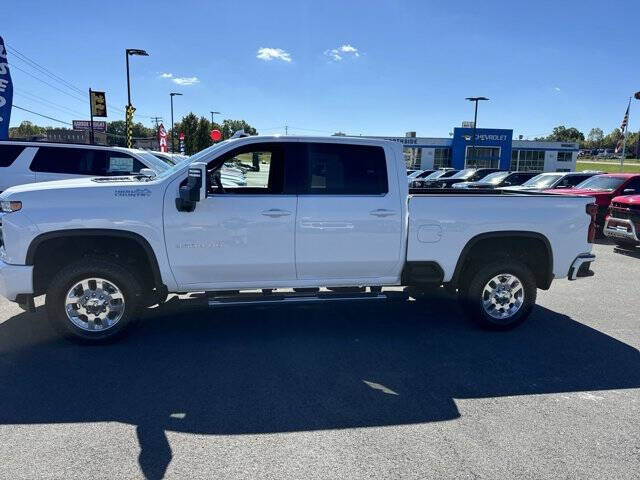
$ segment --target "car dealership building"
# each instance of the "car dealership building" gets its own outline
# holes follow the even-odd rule
[[[575,170],[579,147],[577,143],[518,140],[513,139],[513,129],[492,129],[478,128],[475,132],[475,143],[472,137],[474,129],[465,127],[455,129],[451,138],[416,137],[414,132],[408,132],[405,137],[377,137],[399,142],[404,145],[405,159],[409,168],[426,169],[449,167],[460,169],[471,167],[487,167],[515,171],[541,171],[550,172]]]

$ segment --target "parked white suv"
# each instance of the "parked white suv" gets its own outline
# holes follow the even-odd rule
[[[78,178],[90,176],[121,176],[140,172],[141,169],[148,168],[160,173],[171,167],[151,154],[142,150],[79,144],[9,141],[0,141],[0,192],[14,185],[47,181]]]

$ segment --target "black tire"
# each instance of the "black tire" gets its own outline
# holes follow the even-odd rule
[[[478,265],[469,267],[462,280],[459,290],[460,297],[465,311],[470,318],[484,328],[496,330],[505,330],[513,328],[522,323],[529,315],[536,301],[537,288],[535,277],[530,268],[520,262],[506,258],[492,261],[484,266]],[[520,308],[513,314],[504,318],[496,318],[487,312],[483,304],[484,289],[490,280],[502,274],[515,276],[521,285],[524,296]],[[497,313],[501,313],[493,309]]]
[[[94,257],[85,257],[61,269],[50,282],[45,301],[48,318],[53,327],[63,336],[76,342],[94,344],[112,341],[120,337],[132,323],[142,299],[142,289],[139,281],[127,268],[114,260]],[[82,280],[91,277],[101,278],[113,283],[118,289],[124,298],[123,313],[118,321],[112,326],[106,329],[97,331],[88,331],[77,326],[68,317],[65,309],[67,292],[76,284]]]

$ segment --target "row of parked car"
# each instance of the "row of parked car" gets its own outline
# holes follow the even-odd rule
[[[592,213],[595,217],[595,224],[599,234],[603,234],[619,245],[627,248],[640,245],[640,174],[608,173],[597,171],[567,172],[512,172],[489,168],[485,168],[457,170],[449,168],[434,170],[413,170],[408,176],[409,187],[414,189],[451,188],[482,189],[498,189],[515,192],[520,191],[590,196],[595,199]]]
[[[126,148],[79,144],[9,141],[0,141],[0,193],[11,186],[29,183],[97,176],[98,177],[123,176],[135,174],[158,175],[188,159],[186,155]],[[247,186],[245,167],[233,164],[224,165],[221,171],[221,179],[223,186]]]

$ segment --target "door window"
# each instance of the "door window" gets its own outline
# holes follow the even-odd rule
[[[225,154],[209,163],[208,170],[207,189],[210,194],[220,194],[224,193],[239,194],[280,194],[287,193],[285,187],[287,178],[294,178],[285,170],[285,155],[286,145],[282,143],[261,143],[240,147]]]
[[[35,156],[31,164],[30,169],[36,172],[83,175],[92,176],[102,176],[106,174],[106,158],[105,151],[83,148],[47,147],[39,147],[38,151]]]
[[[325,143],[308,143],[307,148],[307,154],[306,171],[303,177],[300,193],[315,195],[380,195],[388,193],[388,186],[385,153],[382,147]]]

